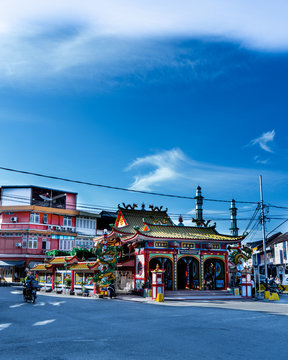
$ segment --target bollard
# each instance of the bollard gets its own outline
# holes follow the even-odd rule
[[[265,291],[264,294],[264,299],[270,299],[270,291]]]
[[[277,294],[276,292],[272,294],[273,297],[275,301],[279,301],[279,297],[278,292]]]
[[[160,294],[157,294],[156,302],[164,302],[164,298],[162,293],[158,293]]]

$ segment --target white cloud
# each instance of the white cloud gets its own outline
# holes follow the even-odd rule
[[[269,159],[261,159],[260,156],[256,155],[254,158],[254,161],[255,159],[256,163],[261,164],[267,164],[269,161]]]
[[[221,190],[225,192],[228,199],[238,195],[245,189],[247,194],[250,191],[258,191],[259,169],[255,169],[220,166],[202,162],[196,161],[187,157],[180,149],[173,149],[169,151],[163,151],[156,154],[138,158],[126,169],[132,172],[139,171],[134,177],[134,181],[131,188],[137,190],[151,191],[161,186],[161,192],[185,193],[193,191],[198,184],[213,192]],[[265,182],[280,183],[287,180],[287,174],[281,172],[262,170],[261,173],[265,179]]]
[[[262,0],[236,0],[232,1],[226,0],[204,0],[200,1],[192,0],[181,0],[177,2],[170,0],[148,0],[144,2],[139,0],[108,0],[104,2],[99,0],[86,0],[82,3],[77,0],[59,0],[55,2],[40,2],[36,0],[26,0],[24,4],[22,0],[11,0],[1,2],[0,9],[0,33],[12,32],[24,24],[53,19],[57,21],[71,19],[87,23],[94,28],[98,35],[110,35],[135,37],[142,36],[195,36],[202,35],[223,36],[242,41],[250,46],[269,49],[288,48],[287,14],[288,10],[288,3],[284,0],[276,0],[272,2],[266,2]]]
[[[273,151],[269,145],[268,147],[268,143],[270,143],[274,141],[275,134],[275,130],[273,130],[262,134],[261,136],[251,141],[252,146],[253,145],[257,145],[257,144],[265,151],[271,153],[273,153]]]
[[[178,165],[186,159],[183,153],[180,149],[173,149],[169,151],[164,151],[160,153],[154,155],[138,158],[126,169],[131,170],[136,168],[143,167],[151,166],[156,169],[153,170],[144,175],[136,175],[133,183],[130,188],[135,190],[150,191],[153,187],[158,186],[169,181],[175,180],[181,176],[177,170]]]
[[[176,77],[177,69],[186,69],[184,77],[187,81],[194,76],[204,76],[211,78],[227,72],[222,63],[210,54],[206,56],[193,49],[183,55],[183,47],[178,51],[170,44],[177,39],[189,39],[207,37],[210,41],[221,40],[235,41],[255,49],[274,51],[288,50],[288,24],[285,17],[288,12],[288,2],[280,0],[270,3],[257,0],[252,1],[206,0],[201,1],[185,0],[178,2],[170,0],[147,1],[127,0],[87,0],[83,3],[76,0],[59,0],[55,2],[40,2],[36,0],[25,0],[25,6],[22,0],[10,0],[0,2],[0,86],[17,86],[21,85],[35,89],[42,86],[55,88],[61,85],[54,80],[60,78],[66,80],[71,89],[80,89],[81,83],[72,83],[74,79],[88,79],[103,92],[103,84],[113,86],[120,84],[122,75],[138,74],[136,78],[146,80],[146,74],[157,68],[174,68]],[[218,61],[211,67],[207,66],[208,61]],[[125,85],[129,85],[129,76],[126,76]],[[205,71],[201,71],[201,60],[204,65]],[[157,81],[158,74],[152,80]]]

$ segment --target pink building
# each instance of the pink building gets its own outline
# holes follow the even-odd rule
[[[76,209],[77,193],[67,192],[35,186],[2,186],[0,196],[0,278],[3,278],[14,281],[24,274],[24,269],[32,266],[36,263],[44,261],[46,251],[52,249],[70,250],[75,245],[76,231],[76,217],[79,213]]]

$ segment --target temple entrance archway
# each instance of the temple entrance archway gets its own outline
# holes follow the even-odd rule
[[[165,290],[172,290],[172,263],[171,259],[164,257],[154,257],[156,258],[152,258],[149,262],[149,281],[151,285],[151,281],[152,277],[151,274],[151,270],[155,270],[157,263],[161,269],[165,269],[164,278],[164,286]]]
[[[177,263],[177,286],[178,290],[185,289],[195,289],[199,288],[200,281],[199,272],[199,262],[196,258],[187,256],[180,258]]]
[[[207,290],[220,290],[225,289],[225,264],[223,260],[222,259],[214,258],[208,258],[204,263],[204,289]]]

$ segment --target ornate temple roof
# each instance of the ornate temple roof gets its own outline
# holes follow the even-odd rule
[[[74,264],[69,267],[70,270],[90,270],[90,269],[95,267],[99,265],[99,260],[92,262],[81,262]]]
[[[240,241],[246,237],[244,236],[232,236],[228,235],[220,234],[215,230],[215,226],[207,227],[200,227],[178,226],[164,226],[145,223],[147,227],[147,231],[142,231],[138,230],[138,233],[151,238],[177,239],[182,240],[201,240],[233,242],[236,241]]]
[[[76,255],[72,256],[60,256],[56,257],[49,261],[49,263],[54,265],[55,264],[60,264],[69,263],[73,262],[73,260],[77,262],[79,261],[79,260]]]
[[[40,270],[44,271],[51,270],[52,266],[53,265],[47,264],[39,264],[37,265],[32,268],[31,267],[31,271],[37,270],[38,271],[42,271]]]
[[[145,210],[140,210],[130,209],[119,207],[118,215],[115,224],[113,228],[118,232],[126,234],[135,234],[136,232],[135,227],[137,227],[141,230],[144,230],[145,226],[142,219],[144,219],[150,223],[166,225],[174,225],[167,213],[167,209],[162,211],[162,209],[155,207],[153,211]]]
[[[246,235],[240,236],[235,236],[217,233],[215,226],[207,226],[208,222],[201,224],[201,226],[184,226],[184,223],[179,226],[175,225],[167,213],[167,209],[165,210],[151,206],[151,210],[136,210],[134,206],[129,206],[119,207],[118,215],[112,232],[106,236],[105,240],[108,241],[116,236],[120,236],[122,243],[136,242],[140,240],[146,240],[150,241],[162,239],[169,240],[180,240],[197,241],[222,242],[227,244],[231,243],[240,242],[244,239]],[[97,240],[100,241],[104,241],[103,236]]]

